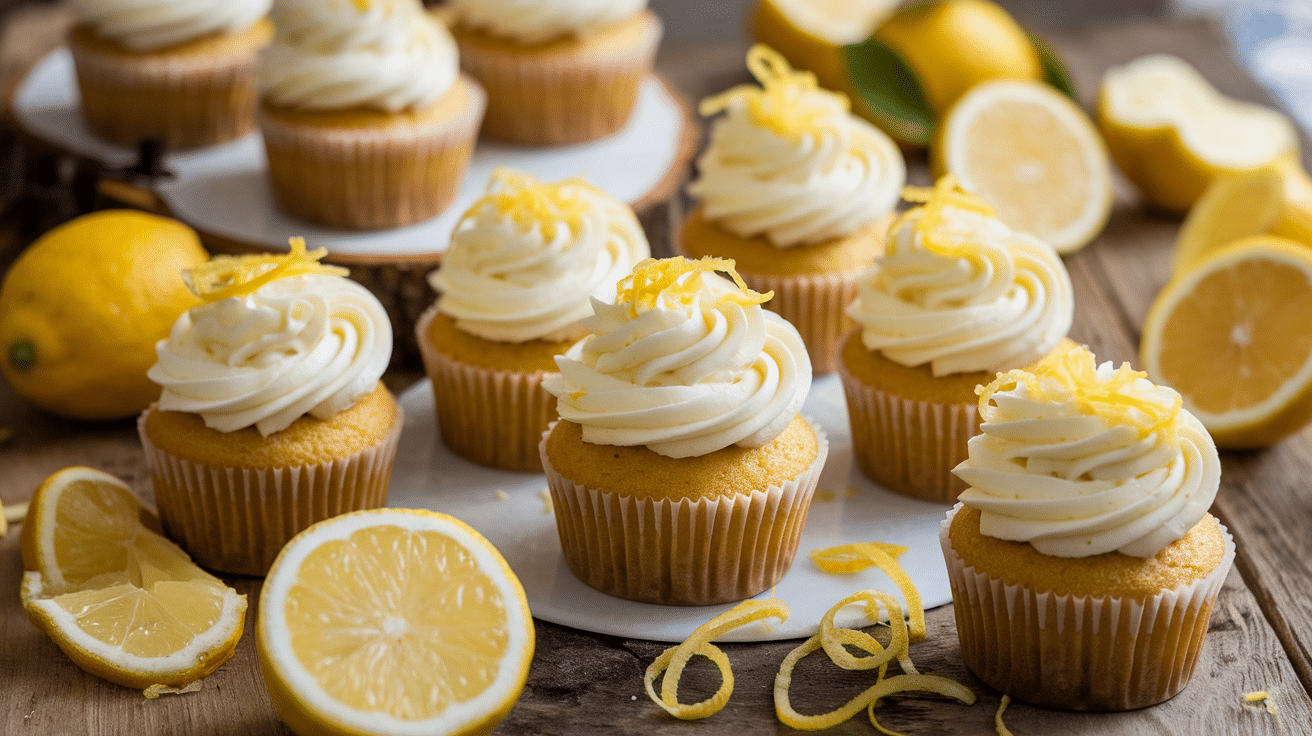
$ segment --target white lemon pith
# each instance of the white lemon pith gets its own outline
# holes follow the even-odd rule
[[[510,711],[524,685],[534,646],[533,626],[523,590],[499,552],[475,531],[452,517],[425,511],[379,509],[338,516],[310,527],[287,544],[271,568],[261,595],[257,632],[259,657],[266,684],[281,716],[296,734],[486,734]]]

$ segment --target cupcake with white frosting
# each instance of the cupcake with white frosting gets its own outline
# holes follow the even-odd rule
[[[294,238],[289,255],[219,257],[185,274],[189,286],[204,302],[178,317],[168,337],[157,345],[158,360],[147,375],[163,388],[160,399],[137,422],[166,532],[203,566],[226,572],[261,576],[290,537],[311,524],[343,512],[383,506],[403,420],[402,409],[379,380],[390,361],[392,345],[391,321],[377,299],[338,268],[320,265],[324,250],[306,254],[302,240]]]
[[[871,479],[894,492],[949,504],[965,486],[950,470],[966,457],[967,441],[978,429],[976,386],[990,382],[997,372],[1029,366],[1056,350],[1074,346],[1063,342],[1073,320],[1073,294],[1070,279],[1058,254],[1049,245],[1029,235],[1011,231],[992,215],[992,210],[981,201],[958,190],[952,177],[944,176],[932,190],[908,187],[904,196],[920,205],[904,214],[891,229],[885,253],[859,281],[859,295],[847,311],[858,326],[843,342],[839,370],[845,387],[857,464]]]
[[[353,229],[379,229],[413,224],[440,214],[454,198],[469,161],[485,105],[485,95],[475,80],[460,74],[456,46],[445,26],[414,0],[279,0],[272,12],[277,34],[260,59],[261,105],[259,119],[268,160],[271,187],[277,205],[286,213],[316,224]]]
[[[812,374],[805,345],[794,326],[760,306],[770,298],[745,287],[728,260],[646,260],[619,284],[614,304],[593,300],[594,315],[582,321],[589,334],[556,361],[561,371],[543,384],[557,399],[561,418],[542,439],[541,451],[564,555],[574,574],[590,586],[619,597],[664,604],[705,605],[744,599],[773,586],[789,570],[827,452],[827,439],[798,414],[810,387]]]
[[[483,134],[505,141],[535,145],[574,143],[593,140],[618,132],[631,117],[642,81],[650,74],[662,30],[660,19],[646,8],[647,0],[451,0],[442,11],[449,21],[460,50],[462,67],[486,87],[489,99]]]
[[[709,146],[697,161],[698,177],[686,190],[700,203],[684,223],[676,249],[689,257],[713,256],[733,259],[746,283],[758,292],[773,291],[776,297],[766,306],[795,324],[806,341],[817,374],[836,370],[839,340],[852,326],[843,311],[856,295],[856,280],[883,251],[884,238],[906,176],[904,159],[886,134],[851,113],[845,96],[818,88],[813,74],[792,70],[782,56],[760,43],[749,50],[747,64],[762,86],[743,85],[701,102],[702,115],[725,114],[712,127]]]
[[[1233,539],[1208,511],[1218,490],[1221,466],[1213,440],[1173,390],[1152,384],[1143,373],[1096,362],[1088,349],[1077,348],[1042,360],[1033,370],[1002,373],[980,392],[981,433],[969,441],[969,457],[954,470],[969,486],[943,524],[940,535],[950,577],[963,660],[984,682],[1011,697],[1050,707],[1099,711],[1136,709],[1160,702],[1177,694],[1189,681],[1207,630],[1210,608],[1229,571],[1235,552]]]
[[[273,0],[74,0],[71,4],[77,20],[67,38],[75,66],[83,120],[93,134],[112,143],[134,147],[144,139],[161,138],[170,149],[196,148],[234,140],[254,129],[256,102],[256,57],[273,32],[267,17]]]
[[[541,386],[543,379],[557,370],[554,360],[585,334],[579,320],[592,314],[591,298],[614,299],[615,284],[651,253],[647,239],[630,206],[576,178],[547,185],[524,173],[498,168],[488,186],[488,192],[466,212],[455,229],[440,268],[428,277],[439,298],[418,320],[416,332],[426,371],[432,383],[439,428],[445,444],[461,457],[485,465],[511,470],[540,471],[538,444],[550,421],[556,418],[555,401]]]

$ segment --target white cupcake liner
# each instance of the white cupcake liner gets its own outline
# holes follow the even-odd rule
[[[557,418],[556,399],[541,386],[549,372],[494,370],[466,364],[437,350],[428,338],[429,327],[438,313],[434,304],[418,320],[416,330],[422,361],[433,388],[438,424],[443,442],[454,452],[463,458],[482,465],[510,470],[540,472],[542,468],[538,445],[550,422]]]
[[[1227,547],[1221,563],[1204,578],[1143,600],[1039,593],[989,577],[966,565],[950,544],[950,523],[962,504],[955,505],[940,526],[940,539],[948,570],[963,661],[982,681],[1011,697],[1046,707],[1094,711],[1125,711],[1160,703],[1179,693],[1190,680],[1207,630],[1210,611],[1235,559],[1235,545],[1224,525],[1220,526]]]
[[[833,372],[841,362],[841,344],[843,336],[856,325],[845,313],[847,308],[858,296],[861,271],[833,274],[800,274],[785,276],[763,275],[739,271],[740,276],[748,287],[760,293],[774,291],[774,297],[762,306],[781,315],[797,328],[807,348],[816,376]]]
[[[386,503],[392,467],[404,421],[400,406],[391,429],[381,442],[346,456],[311,465],[265,468],[248,468],[203,464],[180,458],[156,447],[145,430],[147,416],[157,408],[153,405],[138,418],[138,429],[152,477],[157,506],[165,531],[201,565],[214,570],[247,575],[264,575],[283,546],[295,535],[316,522],[350,511],[382,507]]]
[[[571,569],[581,581],[603,592],[630,600],[673,605],[708,605],[746,599],[776,584],[792,565],[810,504],[829,450],[826,434],[812,423],[818,443],[816,460],[795,478],[763,490],[712,499],[657,499],[628,496],[585,487],[562,476],[551,466],[546,449],[547,432],[542,435],[541,456],[550,489],[562,550]]]

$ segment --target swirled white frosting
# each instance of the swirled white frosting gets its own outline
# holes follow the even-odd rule
[[[424,11],[418,0],[372,0],[364,11],[352,0],[281,0],[274,6],[275,39],[263,52],[259,69],[261,90],[269,102],[279,106],[311,110],[337,110],[355,107],[370,107],[390,112],[421,107],[437,100],[450,89],[459,74],[456,46],[444,24],[434,16]]]
[[[988,406],[982,408],[981,433],[969,440],[969,457],[953,471],[971,486],[960,495],[960,501],[981,511],[981,534],[1001,539],[1029,542],[1038,552],[1059,557],[1084,557],[1115,551],[1139,557],[1150,557],[1192,529],[1208,510],[1217,492],[1221,468],[1215,444],[1202,424],[1191,413],[1180,409],[1175,433],[1167,426],[1145,434],[1136,426],[1083,411],[1069,390],[1047,377],[1042,384],[1046,396],[1038,396],[1025,384],[993,394]],[[1174,391],[1139,377],[1119,392],[1167,411],[1179,397]],[[1098,380],[1106,382],[1115,374],[1110,362],[1097,367]]]
[[[560,184],[560,196],[583,205],[578,217],[541,216],[525,219],[501,209],[491,197],[482,199],[460,220],[440,268],[428,277],[438,295],[438,309],[454,319],[458,328],[485,339],[502,342],[522,342],[535,339],[566,340],[584,336],[579,321],[593,314],[590,297],[613,302],[616,283],[631,272],[636,263],[650,256],[649,244],[635,214],[626,204],[583,183]]]
[[[158,405],[161,410],[198,413],[210,428],[226,432],[254,426],[265,436],[285,428],[304,414],[325,420],[374,390],[390,360],[393,340],[390,319],[379,301],[362,285],[338,276],[314,274],[288,277],[272,281],[251,294],[203,304],[179,316],[167,338],[156,345],[158,361],[147,373],[163,390]]]
[[[273,0],[73,0],[72,7],[79,22],[89,24],[97,34],[130,49],[144,51],[159,49],[218,33],[236,33],[249,28],[269,13]]]
[[[647,4],[647,0],[451,0],[449,4],[461,23],[493,35],[525,43],[537,43],[568,35],[585,35],[589,30],[614,24],[637,15]]]
[[[713,125],[708,148],[697,160],[699,177],[687,187],[689,194],[701,201],[705,218],[742,237],[765,236],[772,245],[780,248],[825,242],[850,235],[892,212],[906,177],[905,163],[897,147],[881,130],[850,114],[832,92],[800,92],[788,104],[811,111],[817,116],[807,131],[786,135],[756,121],[746,104],[733,103]]]
[[[556,360],[561,374],[546,378],[543,387],[557,397],[561,418],[580,424],[584,441],[596,444],[644,446],[662,455],[677,458],[704,455],[735,444],[746,447],[762,446],[782,432],[797,414],[812,384],[810,360],[800,335],[791,324],[757,304],[745,305],[721,297],[739,290],[732,282],[713,274],[694,272],[682,280],[700,279],[700,288],[689,303],[662,297],[651,309],[638,309],[628,301],[613,305],[593,299],[595,314],[582,322],[591,333]]]
[[[943,208],[942,232],[949,238],[969,244],[965,255],[946,255],[928,250],[916,226],[924,211],[912,211],[890,235],[887,252],[859,282],[859,296],[847,311],[860,326],[863,343],[891,360],[911,367],[929,363],[934,376],[976,371],[1001,371],[1032,364],[1056,347],[1072,326],[1074,302],[1069,274],[1052,247],[1034,237],[1012,231],[995,218],[950,206]]]

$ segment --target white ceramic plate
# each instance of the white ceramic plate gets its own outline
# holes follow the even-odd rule
[[[562,555],[554,521],[544,497],[547,486],[544,475],[493,470],[464,461],[447,450],[438,435],[430,383],[423,381],[399,397],[407,415],[388,498],[390,506],[434,509],[458,517],[485,535],[503,554],[525,588],[532,613],[537,618],[601,634],[657,641],[683,641],[701,624],[733,605],[700,607],[666,606],[633,602],[604,594],[580,582],[570,571]],[[839,377],[831,374],[816,380],[802,412],[828,434],[830,453],[791,570],[776,587],[776,595],[788,604],[792,614],[786,623],[753,624],[730,633],[725,641],[762,641],[813,636],[824,613],[841,598],[861,589],[880,588],[901,597],[890,579],[875,567],[848,576],[822,573],[809,559],[810,551],[856,541],[890,542],[910,547],[899,560],[917,586],[927,609],[950,602],[948,579],[938,539],[938,528],[949,507],[898,496],[873,484],[854,466],[846,405]],[[840,625],[851,625],[861,612],[853,606],[837,619]]]
[[[265,175],[266,161],[258,132],[224,145],[170,155],[167,161],[178,177],[157,187],[175,216],[201,231],[247,244],[284,250],[289,236],[305,236],[312,246],[325,246],[334,254],[364,256],[399,256],[432,254],[444,251],[459,216],[482,194],[493,169],[507,165],[530,173],[547,182],[579,176],[625,202],[636,203],[656,188],[678,161],[684,119],[681,105],[658,79],[648,78],[642,87],[634,114],[624,129],[604,139],[581,144],[545,147],[510,146],[479,141],[459,192],[450,207],[437,217],[411,226],[365,233],[316,227],[288,217],[274,207]],[[62,47],[38,61],[14,93],[13,113],[26,131],[62,149],[98,160],[110,167],[126,167],[135,161],[135,151],[103,142],[91,135],[82,122],[71,54]]]

